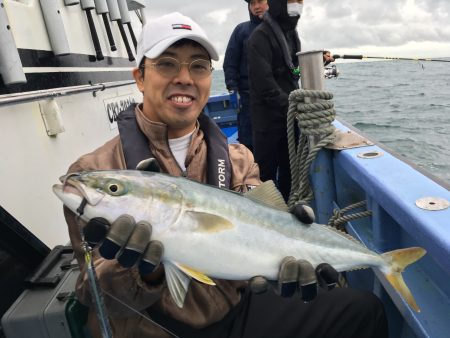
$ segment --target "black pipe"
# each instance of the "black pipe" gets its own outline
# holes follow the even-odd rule
[[[382,57],[368,56],[364,56],[364,58],[369,59],[378,59],[393,60],[412,61],[422,61],[441,62],[450,62],[450,60],[445,60],[426,58],[413,58],[395,57]]]
[[[102,16],[105,27],[107,34],[111,50],[112,51],[116,51],[117,49],[111,29],[108,18],[107,13],[102,13]]]
[[[94,22],[92,16],[91,9],[85,9],[86,13],[92,38],[96,54],[96,59],[99,60],[103,60],[104,58],[98,36],[96,30]]]
[[[345,59],[355,59],[359,60],[366,59],[375,59],[392,60],[413,61],[421,61],[442,62],[450,62],[450,60],[433,59],[427,58],[412,58],[394,57],[374,56],[353,55],[333,55],[334,60],[335,59],[340,59],[338,58]]]
[[[118,26],[124,43],[126,48],[129,60],[130,61],[134,61],[135,59],[135,58],[129,44],[122,22],[122,20],[117,20]]]
[[[135,49],[136,51],[137,47],[137,41],[133,30],[131,24],[131,22],[128,22],[127,25],[133,42]]]
[[[342,58],[343,59],[357,59],[362,60],[363,58],[363,56],[361,55],[333,55],[333,58],[336,59]]]

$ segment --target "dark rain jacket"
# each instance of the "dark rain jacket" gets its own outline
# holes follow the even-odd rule
[[[228,90],[236,90],[242,93],[249,90],[248,79],[248,68],[247,45],[247,40],[256,27],[261,23],[261,19],[253,15],[249,10],[250,21],[242,22],[236,26],[231,36],[227,46],[223,66],[226,86]]]
[[[285,130],[288,107],[288,99],[290,92],[299,88],[299,77],[293,73],[287,64],[281,41],[283,37],[278,36],[270,23],[270,18],[278,23],[280,29],[279,33],[283,35],[289,49],[288,53],[294,66],[298,67],[298,59],[295,54],[300,51],[300,43],[296,29],[296,23],[287,15],[287,0],[269,0],[269,9],[263,17],[263,21],[254,31],[248,41],[249,78],[251,107],[251,118],[254,131]]]

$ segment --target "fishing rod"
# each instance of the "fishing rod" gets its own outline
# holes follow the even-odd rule
[[[450,60],[435,59],[427,58],[413,58],[395,57],[375,56],[353,55],[333,55],[334,60],[335,59],[352,59],[356,60],[371,59],[393,60],[414,61],[422,61],[441,62],[450,62]]]

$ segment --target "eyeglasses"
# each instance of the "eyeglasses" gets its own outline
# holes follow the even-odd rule
[[[144,65],[140,68],[144,68],[150,66],[156,69],[159,74],[163,76],[168,78],[172,78],[178,75],[181,70],[181,65],[187,65],[190,74],[193,79],[202,79],[210,75],[214,69],[212,66],[210,61],[205,59],[198,59],[191,62],[181,62],[174,58],[170,57],[162,57],[155,62]]]

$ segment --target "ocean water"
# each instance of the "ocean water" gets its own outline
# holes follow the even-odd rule
[[[333,92],[335,105],[338,118],[350,123],[376,141],[380,142],[450,185],[450,68],[449,63],[400,61],[384,61],[382,62],[363,62],[336,64],[340,72],[339,78],[326,80],[327,90]],[[223,77],[223,71],[214,71],[212,95],[226,92]]]

